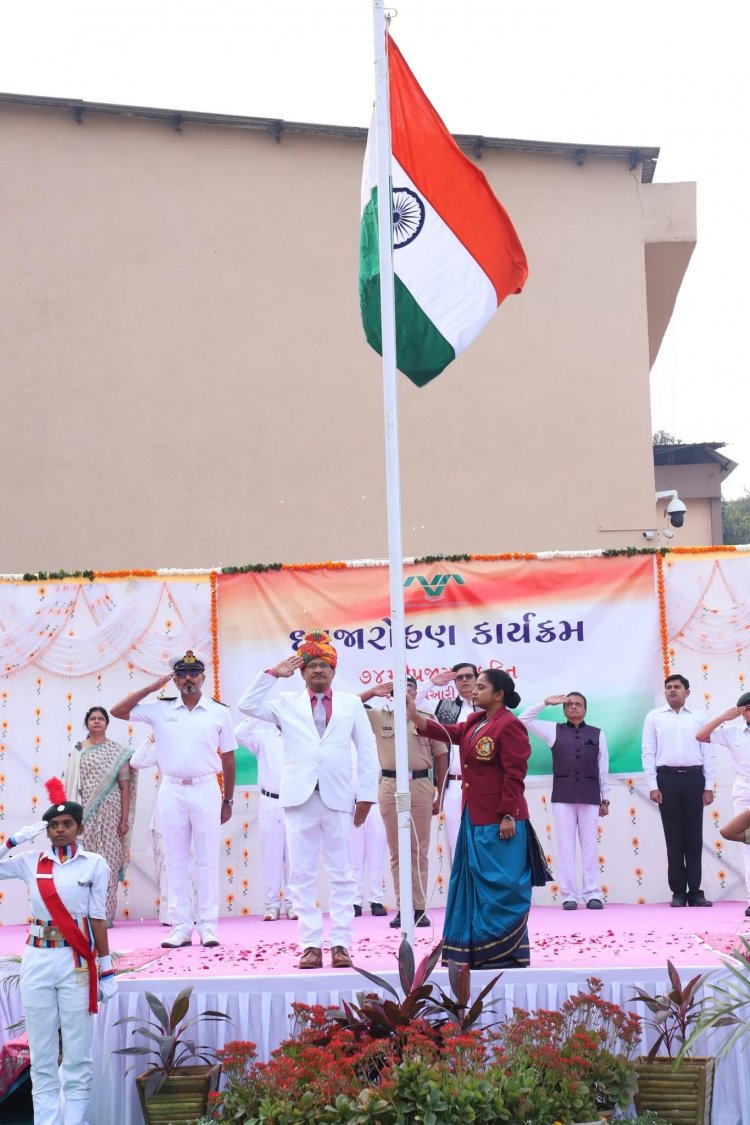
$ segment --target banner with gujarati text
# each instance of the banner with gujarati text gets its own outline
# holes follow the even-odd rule
[[[640,772],[640,741],[644,714],[652,707],[660,676],[659,631],[652,556],[604,558],[449,562],[409,565],[405,577],[407,666],[421,684],[428,685],[430,676],[461,661],[506,669],[515,680],[524,707],[550,695],[576,690],[585,694],[589,702],[588,721],[605,729],[614,774]],[[284,570],[219,576],[222,695],[234,703],[257,671],[273,665],[296,648],[304,632],[317,626],[329,631],[340,655],[335,687],[354,692],[391,678],[392,661],[387,567],[349,567],[344,569]],[[550,773],[550,750],[535,739],[530,774]],[[303,687],[301,677],[280,683],[280,691]],[[542,717],[561,721],[560,707],[547,709]],[[432,699],[453,692],[431,689]]]

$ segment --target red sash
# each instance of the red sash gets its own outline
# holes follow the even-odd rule
[[[94,952],[57,893],[53,879],[53,861],[50,856],[40,855],[37,870],[37,886],[41,897],[54,924],[59,930],[66,942],[88,964],[89,980],[89,1012],[94,1015],[97,1011],[98,977]]]

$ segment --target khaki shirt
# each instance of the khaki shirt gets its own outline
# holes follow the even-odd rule
[[[385,708],[381,710],[368,709],[367,713],[376,739],[377,749],[381,769],[396,770],[395,747],[395,724],[393,711]],[[408,770],[431,769],[435,758],[447,753],[448,749],[446,744],[428,738],[420,734],[412,722],[407,721],[408,747]],[[419,712],[429,718],[429,713]]]

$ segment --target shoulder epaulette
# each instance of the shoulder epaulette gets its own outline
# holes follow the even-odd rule
[[[176,701],[176,697],[157,697],[157,702],[172,702]]]

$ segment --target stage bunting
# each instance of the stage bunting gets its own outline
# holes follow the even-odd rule
[[[505,668],[515,679],[524,706],[551,695],[577,689],[589,698],[589,721],[605,730],[611,754],[612,773],[640,773],[640,740],[644,715],[654,704],[660,681],[660,646],[653,557],[420,563],[406,568],[407,659],[410,670],[425,685],[432,674],[465,659],[481,667]],[[258,670],[268,668],[295,647],[304,631],[318,626],[329,630],[340,653],[336,686],[357,692],[391,677],[391,648],[387,570],[383,568],[349,568],[344,570],[286,571],[219,576],[219,645],[222,656],[222,690],[225,700],[235,701]],[[550,773],[549,750],[535,739],[531,773]],[[303,686],[299,676],[282,684],[280,691]],[[560,707],[543,712],[544,718],[562,719]]]

